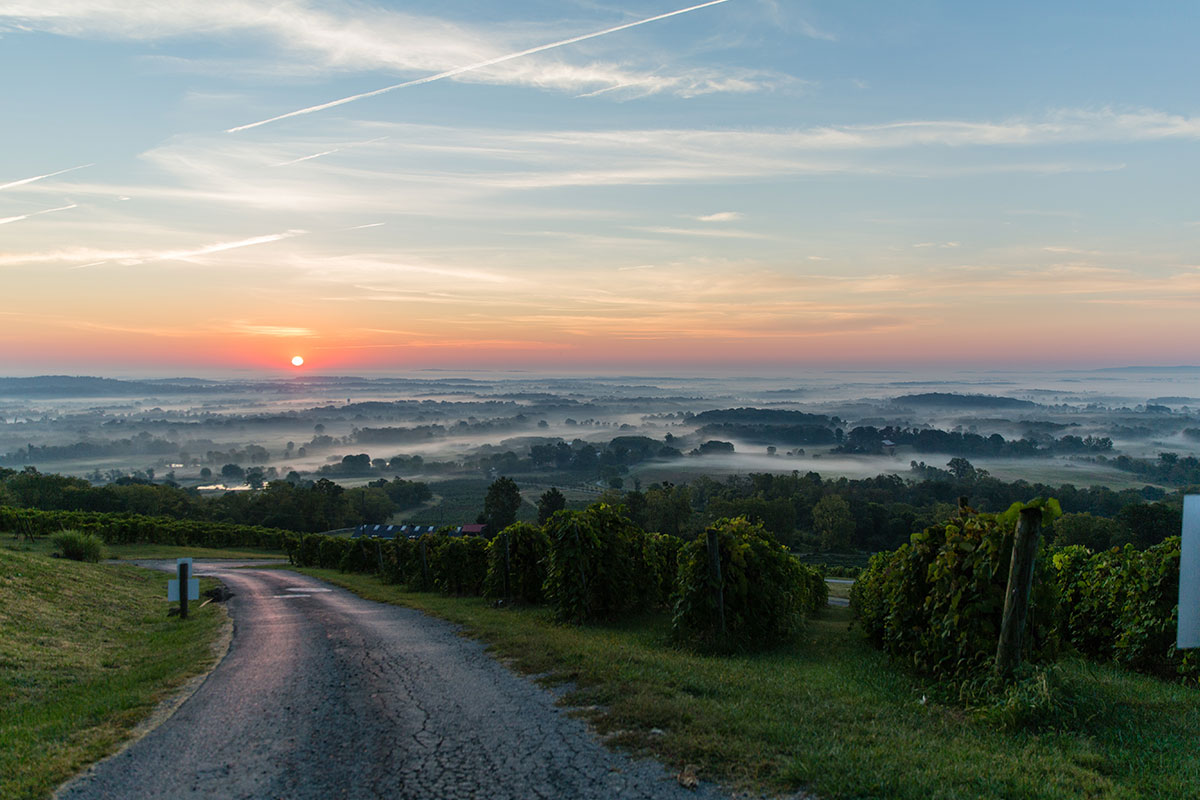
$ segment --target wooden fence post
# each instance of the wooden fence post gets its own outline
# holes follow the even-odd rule
[[[423,535],[419,540],[419,550],[421,558],[423,589],[429,588],[429,572],[426,551],[426,541]]]
[[[716,588],[715,596],[718,626],[722,643],[726,638],[727,633],[723,595],[723,580],[721,571],[718,534],[716,530],[710,529],[707,533],[707,543],[710,565],[710,573]]]
[[[996,652],[995,671],[1003,678],[1009,678],[1020,663],[1023,637],[1032,586],[1034,564],[1038,549],[1042,512],[1040,508],[1026,508],[1021,510],[1014,539],[1000,635]]]

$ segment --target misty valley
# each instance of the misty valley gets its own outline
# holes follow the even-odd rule
[[[635,523],[670,534],[694,534],[719,517],[747,516],[796,549],[870,552],[894,547],[947,513],[962,495],[981,510],[997,511],[1037,495],[1057,496],[1066,512],[1126,520],[1115,541],[1157,542],[1177,525],[1180,490],[1200,482],[1200,369],[1130,368],[1087,372],[918,375],[902,372],[815,372],[799,378],[567,377],[483,374],[228,380],[181,379],[125,380],[62,376],[0,379],[0,504],[66,510],[117,511],[250,524],[316,533],[370,522],[457,525],[479,521],[486,488],[502,475],[516,482],[524,498],[517,518],[535,520],[539,498],[554,486],[572,509],[603,499],[624,506]],[[847,500],[842,527],[813,516],[819,499],[832,494]],[[1135,509],[1163,509],[1164,516]]]

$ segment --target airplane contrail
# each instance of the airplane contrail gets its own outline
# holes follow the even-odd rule
[[[22,215],[0,218],[0,225],[7,224],[23,220],[40,215],[76,208],[78,204],[69,204],[69,205],[32,212]]]
[[[3,184],[0,184],[0,190],[4,190],[10,188],[30,183],[87,167],[94,166],[94,164],[86,164],[46,174],[23,179]]]
[[[354,147],[378,142],[388,139],[387,135],[360,142],[354,142],[324,151],[304,156],[287,161],[273,164],[272,167],[288,166],[339,152]]]
[[[259,121],[227,129],[225,133],[234,133],[279,121],[291,117],[313,113],[399,89],[428,83],[541,52],[613,33],[730,1],[728,0],[711,0],[700,4],[620,25],[603,30],[570,38],[475,63],[425,77],[346,97],[325,103],[301,109]]]

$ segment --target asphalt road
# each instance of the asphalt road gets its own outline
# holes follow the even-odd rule
[[[689,798],[722,796],[715,786],[703,783],[698,791],[684,790],[662,766],[606,750],[582,724],[554,705],[554,695],[490,659],[479,643],[459,636],[453,626],[408,609],[371,602],[311,578],[281,570],[237,570],[196,561],[196,573],[218,576],[236,596],[227,602],[235,626],[230,652],[203,684],[166,722],[119,754],[96,765],[60,792],[62,798],[289,798],[429,798]]]

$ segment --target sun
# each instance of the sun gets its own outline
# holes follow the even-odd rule
[[[298,355],[291,358],[291,364],[294,366],[299,367],[304,364],[304,358]]]

